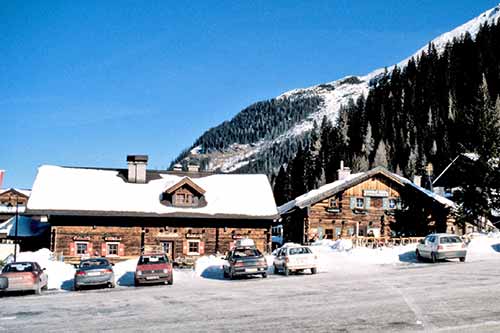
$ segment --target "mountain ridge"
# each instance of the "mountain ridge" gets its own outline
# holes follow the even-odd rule
[[[455,28],[438,36],[419,49],[415,53],[396,64],[391,66],[377,69],[363,76],[347,76],[340,79],[304,88],[299,88],[284,92],[270,101],[287,104],[299,101],[316,98],[322,101],[313,112],[309,110],[291,126],[279,133],[274,133],[270,137],[268,133],[250,142],[240,142],[236,140],[231,144],[222,148],[212,147],[203,140],[205,136],[218,131],[223,126],[239,126],[231,123],[243,113],[251,111],[252,106],[262,102],[255,103],[238,113],[234,118],[206,131],[193,145],[182,153],[174,162],[189,163],[195,161],[202,164],[202,168],[224,172],[248,171],[248,165],[260,162],[260,157],[270,150],[278,150],[287,145],[293,145],[296,138],[307,135],[325,116],[330,120],[335,122],[341,107],[347,104],[350,99],[355,100],[361,96],[366,97],[371,88],[383,74],[392,71],[395,67],[404,68],[412,58],[416,58],[432,44],[439,54],[443,52],[447,43],[460,38],[468,32],[474,39],[481,25],[495,23],[500,16],[500,4]],[[286,161],[286,156],[272,165],[263,166],[266,172],[274,172],[277,166]],[[279,106],[274,112],[283,112]]]

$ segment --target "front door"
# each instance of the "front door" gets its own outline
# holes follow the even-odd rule
[[[163,251],[172,262],[174,258],[174,241],[163,241],[162,240],[161,245]]]

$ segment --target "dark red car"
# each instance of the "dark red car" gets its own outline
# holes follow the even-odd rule
[[[143,254],[139,259],[136,269],[134,280],[136,286],[144,284],[149,284],[162,283],[172,285],[173,283],[173,276],[172,265],[168,258],[165,254],[157,253],[150,254]]]
[[[47,289],[48,283],[48,277],[42,268],[35,262],[14,262],[6,265],[2,270],[0,277],[1,282],[0,285],[0,292],[21,291],[33,291],[37,294],[40,294],[42,289]]]

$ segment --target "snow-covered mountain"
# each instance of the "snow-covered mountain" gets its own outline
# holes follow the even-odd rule
[[[370,90],[370,86],[385,72],[385,68],[380,68],[364,76],[351,76],[306,88],[295,89],[284,93],[276,97],[276,100],[294,100],[312,98],[319,98],[323,102],[305,118],[298,121],[292,126],[270,138],[267,136],[251,143],[234,143],[223,149],[209,148],[205,151],[196,144],[179,157],[176,162],[183,160],[204,160],[210,169],[225,172],[233,172],[253,162],[257,161],[262,154],[283,142],[289,142],[295,137],[301,136],[310,131],[313,127],[314,122],[320,123],[325,115],[331,120],[335,121],[341,106],[346,104],[351,98],[355,100],[362,95],[366,96]],[[481,25],[496,23],[500,15],[500,4],[485,12],[462,25],[430,41],[439,53],[443,52],[447,43],[462,36],[467,32],[474,38]],[[412,55],[397,64],[386,67],[389,73],[396,65],[401,68],[405,67],[410,59],[419,55],[427,50],[428,45],[425,45]]]

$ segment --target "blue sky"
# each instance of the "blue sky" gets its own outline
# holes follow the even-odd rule
[[[273,97],[288,90],[334,80],[347,75],[362,74],[400,61],[441,33],[446,32],[496,5],[495,1],[476,0],[430,1],[343,1],[262,1],[33,1],[4,1],[0,7],[0,110],[1,121],[0,168],[6,170],[3,187],[31,188],[39,164],[112,167],[124,167],[126,154],[149,154],[151,168],[166,168],[172,159],[207,129],[229,119],[250,103]]]

